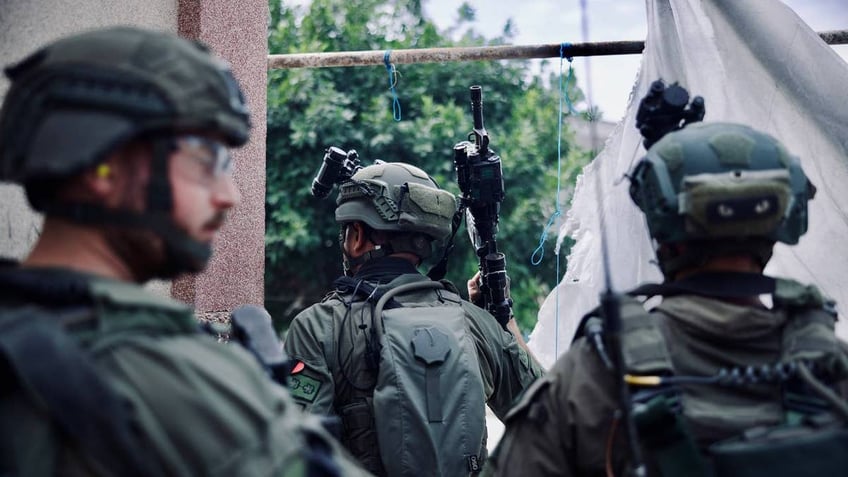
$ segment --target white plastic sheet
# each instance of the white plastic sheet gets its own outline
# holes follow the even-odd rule
[[[733,0],[647,0],[648,35],[639,76],[632,93],[628,112],[595,160],[583,170],[566,222],[560,232],[560,242],[566,234],[576,239],[563,280],[547,299],[539,312],[539,320],[529,344],[542,363],[549,365],[568,347],[580,317],[597,304],[604,282],[601,259],[599,213],[605,213],[604,239],[608,245],[614,290],[622,291],[644,281],[661,280],[643,218],[627,194],[628,181],[621,178],[644,153],[634,119],[638,103],[654,79],[661,78],[668,83],[677,81],[693,94],[706,98],[706,121],[729,121],[747,124],[769,133],[781,140],[793,154],[799,156],[806,172],[819,191],[810,205],[809,231],[794,248],[779,244],[766,272],[818,285],[839,303],[838,310],[848,313],[848,122],[848,65],[792,11],[778,0],[737,1]],[[848,337],[848,326],[843,319],[837,326],[839,335]],[[597,203],[596,187],[601,186],[602,205]]]

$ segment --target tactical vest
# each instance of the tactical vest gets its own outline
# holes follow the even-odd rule
[[[77,307],[58,316],[48,316],[37,308],[25,308],[0,316],[0,401],[3,414],[14,413],[18,419],[33,412],[27,408],[18,408],[21,399],[35,404],[35,413],[45,413],[58,434],[77,445],[94,475],[134,476],[161,475],[158,459],[136,439],[128,406],[102,379],[87,355],[62,328],[63,322],[78,321],[91,315],[89,309]],[[28,456],[17,447],[28,443],[14,441],[21,438],[17,431],[4,428],[0,448],[0,465],[3,475],[54,475],[61,473],[57,455]]]
[[[724,274],[700,277],[683,284],[644,285],[628,293],[621,301],[621,357],[631,391],[633,418],[642,446],[663,476],[688,475],[695,477],[704,476],[753,477],[758,475],[781,476],[848,475],[848,429],[843,422],[826,413],[830,404],[811,391],[799,376],[805,369],[812,368],[833,382],[848,377],[848,367],[834,331],[835,315],[833,304],[825,301],[815,287],[802,285],[790,280]],[[741,293],[752,291],[772,294],[775,308],[786,309],[788,318],[782,331],[780,358],[771,365],[720,370],[716,376],[681,377],[675,372],[662,324],[635,296],[672,295],[689,293],[700,294],[706,289],[718,295]],[[712,428],[724,426],[735,428],[724,403],[710,401],[705,394],[697,398],[697,416],[689,415],[684,421],[685,407],[678,384],[687,382],[707,386],[747,386],[765,383],[779,386],[783,399],[783,410],[761,418],[776,424],[747,430],[738,437],[713,443],[705,449],[695,443],[691,428],[707,421]],[[583,334],[604,354],[598,318],[584,318]],[[759,408],[750,412],[769,412]]]
[[[335,407],[342,421],[342,442],[367,469],[377,475],[406,476],[463,476],[476,473],[481,469],[485,453],[485,396],[476,347],[466,325],[466,319],[459,295],[446,289],[440,282],[424,281],[404,285],[379,293],[371,289],[357,291],[370,298],[362,305],[372,309],[363,311],[376,318],[368,321],[374,332],[363,356],[345,373],[356,374],[371,361],[372,386],[336,386]],[[424,289],[434,290],[428,302],[416,303],[396,300],[406,294]],[[347,332],[343,325],[341,333]]]

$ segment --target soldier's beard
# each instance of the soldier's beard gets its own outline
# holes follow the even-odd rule
[[[152,231],[136,228],[113,226],[107,226],[106,231],[107,241],[110,247],[131,273],[134,281],[138,283],[143,283],[152,279],[161,277],[165,262],[164,242]]]

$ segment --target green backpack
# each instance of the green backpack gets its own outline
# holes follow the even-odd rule
[[[475,343],[467,329],[461,298],[438,282],[417,282],[391,289],[380,298],[374,309],[374,316],[381,318],[376,327],[380,345],[380,364],[373,396],[374,415],[380,451],[387,474],[393,476],[460,476],[480,472],[484,458],[486,437],[484,391]],[[441,299],[435,306],[431,303],[405,303],[401,306],[384,310],[386,304],[396,296],[420,289],[433,289]]]

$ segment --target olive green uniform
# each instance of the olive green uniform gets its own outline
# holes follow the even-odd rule
[[[61,309],[80,304],[89,311],[65,328],[92,359],[98,372],[112,390],[129,404],[142,452],[158,460],[157,464],[167,476],[238,476],[300,475],[305,473],[308,440],[328,449],[342,475],[364,475],[312,419],[299,411],[283,388],[266,378],[254,357],[236,344],[221,344],[213,337],[200,332],[191,308],[174,300],[152,294],[137,285],[58,269],[21,269],[5,265],[0,271],[5,283],[0,289],[0,329],[5,318],[28,307],[34,313],[58,318]],[[3,396],[0,415],[6,424],[2,439],[3,462],[15,461],[18,468],[9,470],[15,475],[103,475],[74,442],[55,432],[45,409],[21,392]],[[61,365],[56,364],[56,380],[62,385]]]
[[[371,306],[362,300],[353,303],[351,313],[346,313],[344,301],[350,301],[350,296],[333,291],[323,301],[301,312],[292,323],[285,340],[285,349],[292,359],[305,363],[303,370],[294,375],[292,393],[295,400],[311,412],[322,415],[343,415],[343,408],[359,398],[369,399],[373,395],[374,373],[368,369],[367,358],[368,351],[363,336],[361,324],[371,325]],[[542,373],[541,368],[527,352],[519,346],[512,335],[504,331],[492,316],[475,305],[462,301],[460,305],[464,311],[466,327],[476,347],[484,392],[479,405],[487,404],[499,418],[503,418],[516,398]],[[382,276],[384,285],[377,288],[382,291],[412,283],[429,281],[410,264],[400,259],[384,258],[367,262],[360,271],[392,261],[404,271]],[[439,306],[441,298],[437,290],[413,290],[394,297],[402,304],[414,303],[418,306]],[[360,454],[351,436],[343,433],[343,441],[356,457]],[[426,469],[421,469],[421,475],[427,475]],[[485,440],[479,444],[485,450]]]
[[[539,380],[508,415],[504,437],[490,462],[492,474],[511,476],[525,475],[590,476],[607,475],[607,468],[613,469],[614,475],[623,475],[628,449],[621,422],[614,425],[616,410],[620,407],[614,379],[589,341],[580,337],[543,379]],[[708,298],[692,296],[668,297],[650,314],[656,318],[665,338],[675,374],[702,376],[713,375],[721,368],[777,363],[780,356],[782,330],[788,319],[786,310],[770,310],[737,305]],[[783,395],[779,386],[762,384],[748,387],[721,387],[717,385],[682,385],[682,404],[685,421],[700,448],[758,425],[775,425],[783,422],[786,413],[781,402]]]

